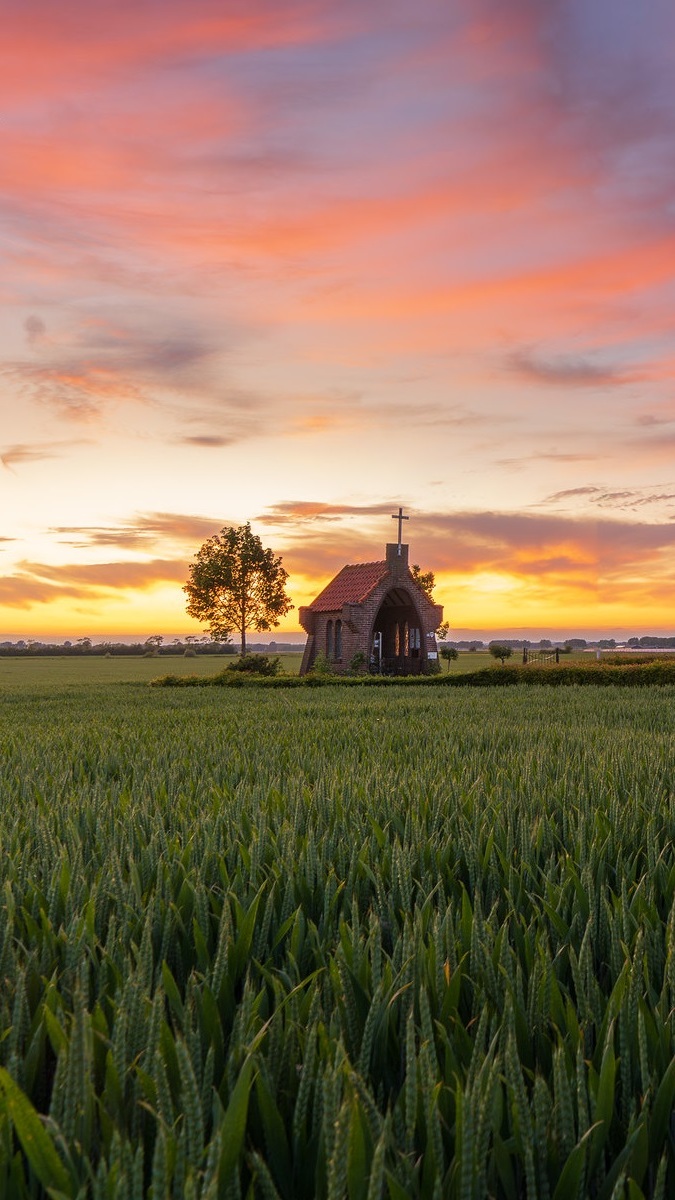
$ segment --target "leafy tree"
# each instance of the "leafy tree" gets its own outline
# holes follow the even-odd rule
[[[423,572],[418,564],[414,564],[411,569],[412,576],[415,581],[427,595],[431,600],[433,597],[433,591],[435,584],[435,577],[432,571]]]
[[[458,659],[458,651],[454,646],[442,645],[440,649],[440,654],[443,659],[447,661],[448,665],[448,673],[450,670],[450,662]]]
[[[253,534],[249,522],[239,527],[225,527],[202,545],[189,569],[189,579],[184,588],[188,597],[187,610],[189,615],[208,624],[208,632],[213,640],[228,642],[234,629],[240,634],[242,655],[246,654],[246,630],[266,631],[279,624],[279,619],[293,607],[285,592],[287,576],[280,557],[275,557],[272,550],[264,548],[259,537]]]
[[[440,641],[444,641],[447,637],[449,630],[450,626],[448,621],[444,621],[438,628],[436,631],[436,636]]]
[[[511,646],[495,642],[489,644],[489,651],[492,656],[500,659],[503,665],[505,659],[511,657],[512,653],[512,648]]]

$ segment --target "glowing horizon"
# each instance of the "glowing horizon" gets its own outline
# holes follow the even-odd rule
[[[270,1],[167,3],[86,7],[82,0],[29,0],[5,15],[0,56],[5,99],[0,141],[0,357],[1,441],[0,628],[30,637],[200,633],[186,615],[182,589],[189,561],[207,535],[245,520],[284,559],[295,609],[273,633],[301,635],[296,614],[344,563],[381,558],[399,503],[410,513],[410,559],[437,574],[436,596],[453,628],[675,633],[672,598],[675,581],[675,348],[672,325],[675,247],[674,10],[662,0],[642,12],[619,0],[534,7],[529,1],[469,0],[457,15],[425,0],[413,10],[401,0],[387,7],[303,0],[280,9]]]

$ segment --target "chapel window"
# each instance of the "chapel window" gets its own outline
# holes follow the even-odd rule
[[[340,661],[342,657],[342,623],[340,619],[338,619],[335,624],[335,657],[336,661]]]
[[[326,657],[330,660],[333,656],[333,620],[328,620],[326,627]]]

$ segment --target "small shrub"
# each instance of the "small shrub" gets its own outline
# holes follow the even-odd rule
[[[277,675],[280,667],[280,661],[279,657],[271,658],[266,654],[243,654],[236,662],[230,663],[226,669],[229,672],[239,672],[251,675],[256,675],[269,677]]]
[[[310,670],[310,674],[317,676],[326,676],[334,674],[331,663],[323,652],[319,652]]]
[[[349,665],[349,674],[356,675],[364,673],[366,666],[366,657],[363,651],[358,651],[352,658]]]

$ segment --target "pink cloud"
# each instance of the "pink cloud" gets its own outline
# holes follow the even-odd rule
[[[187,7],[179,0],[164,0],[160,11],[150,4],[121,5],[113,0],[104,0],[93,9],[85,0],[68,0],[55,6],[50,0],[31,0],[30,5],[14,6],[4,14],[0,61],[5,94],[33,101],[42,94],[52,95],[60,90],[67,96],[116,81],[127,82],[130,73],[192,59],[199,60],[234,51],[309,44],[325,35],[326,29],[344,26],[330,6],[295,2],[285,6],[282,21],[272,0],[255,0],[246,4],[235,1],[224,6],[215,0],[201,0]]]

